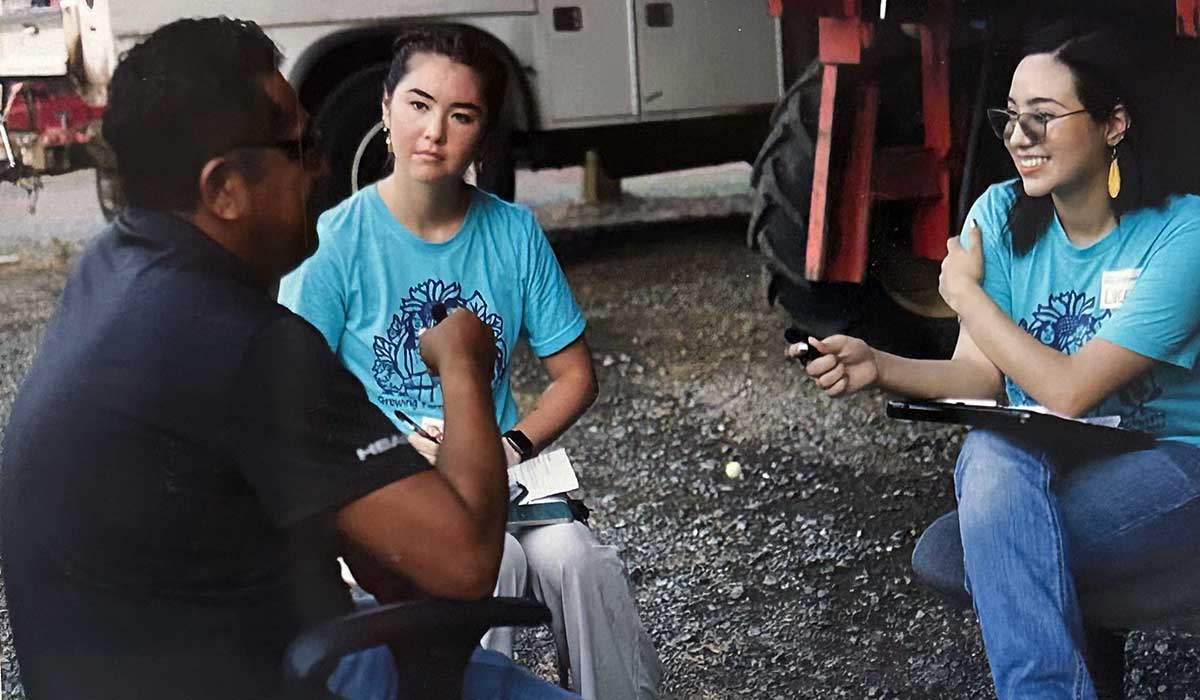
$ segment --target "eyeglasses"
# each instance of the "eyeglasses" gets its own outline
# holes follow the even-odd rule
[[[1047,127],[1050,121],[1088,112],[1088,110],[1079,110],[1057,115],[1050,115],[1042,113],[1030,112],[1017,113],[1006,109],[988,109],[987,116],[991,127],[997,137],[1006,142],[1011,139],[1015,126],[1019,125],[1026,138],[1034,145],[1045,142],[1047,133]]]
[[[320,166],[324,157],[322,146],[321,132],[310,121],[298,139],[246,143],[238,145],[234,148],[266,148],[282,150],[289,159],[300,161],[305,168],[315,168]]]

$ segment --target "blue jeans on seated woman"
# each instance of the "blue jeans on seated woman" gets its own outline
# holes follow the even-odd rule
[[[578,695],[550,684],[534,675],[508,658],[497,652],[477,648],[466,668],[462,700],[580,700]],[[398,680],[392,655],[388,647],[374,647],[348,655],[342,659],[327,683],[330,690],[348,700],[394,700],[398,691]]]
[[[1048,445],[980,429],[967,435],[954,472],[967,585],[979,618],[992,675],[999,700],[1065,698],[1093,700],[1097,695],[1085,664],[1083,617],[1079,599],[1117,602],[1087,609],[1089,623],[1119,628],[1155,626],[1155,622],[1179,618],[1180,585],[1196,585],[1196,575],[1180,575],[1181,566],[1200,562],[1200,447],[1163,440],[1150,449],[1105,455],[1083,445]]]

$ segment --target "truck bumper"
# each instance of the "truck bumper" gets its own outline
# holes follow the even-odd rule
[[[6,83],[2,92],[4,109],[0,119],[0,180],[14,180],[34,175],[53,174],[94,165],[100,157],[99,150],[104,149],[99,135],[103,106],[88,105],[68,77]]]

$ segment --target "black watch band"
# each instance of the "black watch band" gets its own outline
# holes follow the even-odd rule
[[[526,460],[533,456],[533,444],[525,434],[519,430],[514,429],[503,433],[502,438],[508,441],[520,456],[522,460]]]

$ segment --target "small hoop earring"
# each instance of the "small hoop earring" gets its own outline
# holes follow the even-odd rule
[[[1116,148],[1114,145],[1108,174],[1107,185],[1108,193],[1111,199],[1116,199],[1120,193],[1121,189],[1121,175]]]

